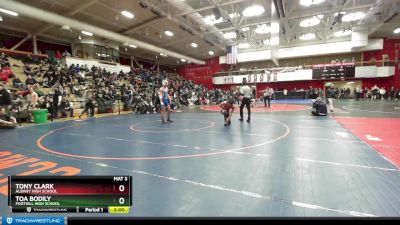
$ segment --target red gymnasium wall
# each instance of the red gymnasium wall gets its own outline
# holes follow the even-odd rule
[[[177,68],[177,72],[182,76],[189,80],[192,80],[197,83],[205,86],[208,88],[214,88],[214,84],[212,82],[212,74],[219,72],[222,70],[226,70],[229,66],[224,64],[219,64],[219,57],[217,57],[210,59],[206,60],[206,65],[188,64]]]
[[[382,56],[384,55],[388,55],[390,60],[400,59],[400,39],[384,39],[384,43],[383,50],[377,51],[368,51],[363,53],[363,61],[369,61],[374,58],[376,60],[382,60]],[[391,77],[387,78],[369,79],[363,79],[363,86],[368,87],[370,87],[376,84],[380,87],[389,87],[393,86],[399,89],[400,85],[400,63],[398,62],[395,66],[395,75]],[[398,55],[396,57],[396,50],[398,51]]]
[[[38,51],[40,50],[42,54],[46,54],[47,50],[56,52],[58,51],[62,54],[65,50],[71,53],[71,47],[66,45],[56,44],[37,40],[37,47]],[[24,38],[14,36],[4,35],[0,35],[0,40],[2,43],[3,47],[10,49],[20,41]],[[31,52],[33,52],[33,46],[32,39],[29,39],[17,48],[16,50]]]

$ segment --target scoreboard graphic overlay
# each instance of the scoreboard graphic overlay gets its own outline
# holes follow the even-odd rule
[[[132,202],[132,180],[131,176],[76,176],[72,177],[60,176],[9,176],[9,187],[8,205],[12,208],[12,212],[30,213],[128,213]]]

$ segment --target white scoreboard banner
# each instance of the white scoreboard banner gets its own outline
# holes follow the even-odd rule
[[[313,70],[311,69],[301,69],[287,72],[285,71],[267,71],[263,73],[253,74],[247,74],[243,70],[243,75],[227,76],[221,76],[213,77],[213,84],[217,85],[230,84],[241,84],[245,77],[248,83],[259,83],[278,82],[291,81],[312,80]],[[395,75],[395,67],[391,66],[380,67],[374,66],[360,66],[355,68],[355,74],[354,78],[372,78],[389,77]]]

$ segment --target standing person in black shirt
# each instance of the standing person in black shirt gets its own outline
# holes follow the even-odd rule
[[[251,89],[247,84],[247,81],[244,77],[243,81],[243,85],[240,89],[240,92],[242,100],[240,107],[240,121],[243,121],[243,110],[244,106],[246,106],[248,113],[248,117],[247,122],[250,122],[250,117],[251,113],[250,106],[252,94],[252,90]]]
[[[52,106],[51,115],[51,120],[59,118],[58,117],[58,112],[60,103],[61,105],[62,94],[59,88],[57,86],[54,90]]]
[[[81,119],[82,115],[86,113],[86,114],[92,118],[94,118],[94,114],[95,108],[94,101],[93,103],[94,100],[92,96],[87,96],[87,98],[84,111],[79,115],[79,119]]]
[[[11,105],[11,96],[10,94],[3,84],[0,83],[0,107],[4,107],[7,112],[8,110],[8,106]]]
[[[390,99],[390,100],[394,100],[395,96],[395,88],[392,86],[390,89],[389,93]]]

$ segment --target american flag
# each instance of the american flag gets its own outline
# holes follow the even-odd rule
[[[228,46],[227,49],[227,64],[236,64],[237,62],[237,46],[235,45],[233,46]]]

